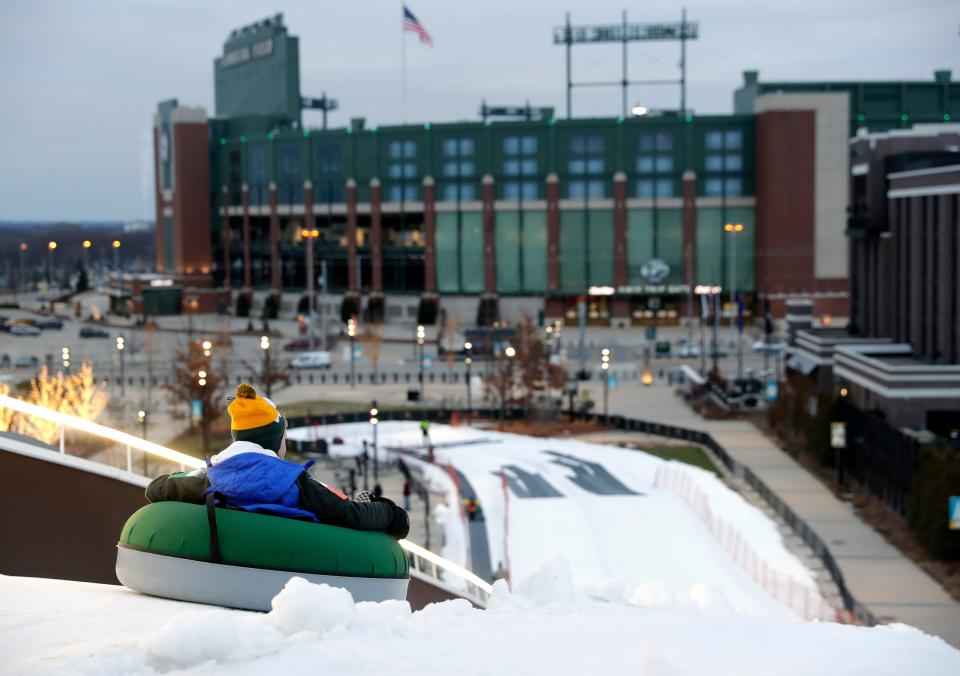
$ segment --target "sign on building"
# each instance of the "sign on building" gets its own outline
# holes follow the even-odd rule
[[[949,528],[952,530],[960,530],[960,496],[951,496],[949,499]]]

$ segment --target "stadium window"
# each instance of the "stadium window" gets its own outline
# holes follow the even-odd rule
[[[639,198],[651,198],[653,195],[653,180],[649,179],[639,179],[636,183],[636,196]]]
[[[742,196],[742,183],[741,179],[737,177],[738,178],[729,178],[725,179],[725,188],[727,196]]]
[[[742,158],[740,154],[733,153],[729,153],[725,156],[724,169],[727,171],[736,171],[738,172],[742,170]]]
[[[341,147],[339,143],[325,142],[319,142],[314,145],[316,175],[319,177],[327,177],[340,176],[342,172],[341,155]]]
[[[724,148],[727,150],[739,150],[742,146],[742,132],[738,130],[734,130],[725,132],[724,139]]]
[[[722,150],[723,146],[723,133],[718,131],[706,132],[705,139],[705,146],[707,150]]]
[[[723,155],[715,154],[707,155],[705,159],[705,169],[708,171],[723,171],[724,163],[724,159]]]
[[[722,179],[716,178],[709,178],[705,180],[704,189],[705,195],[710,196],[718,196],[722,195],[723,189],[723,183]]]
[[[656,171],[659,173],[670,173],[673,169],[673,159],[670,155],[664,156],[661,155],[656,157]]]
[[[417,193],[416,186],[408,185],[403,186],[399,185],[394,185],[389,188],[389,202],[413,201],[417,199]]]
[[[657,197],[673,197],[673,181],[670,179],[658,179],[656,182],[656,193]]]

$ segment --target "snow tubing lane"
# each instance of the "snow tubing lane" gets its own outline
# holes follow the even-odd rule
[[[347,588],[356,601],[379,601],[405,598],[409,579],[409,561],[397,542],[383,533],[356,530],[245,511],[217,508],[216,514],[221,562],[211,562],[210,533],[205,506],[179,502],[161,502],[146,505],[133,514],[123,527],[118,545],[116,573],[120,582],[131,589],[156,596],[254,610],[269,610],[271,600],[293,576],[301,576],[312,582]]]

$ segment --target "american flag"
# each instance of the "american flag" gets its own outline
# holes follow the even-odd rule
[[[432,38],[426,30],[409,9],[404,4],[403,9],[403,31],[416,33],[419,37],[421,42],[426,44],[432,48]]]

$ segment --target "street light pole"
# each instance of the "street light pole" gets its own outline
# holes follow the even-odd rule
[[[507,396],[508,396],[512,399],[513,382],[514,378],[513,373],[513,360],[516,355],[516,351],[513,346],[509,346],[505,349],[504,353],[508,361],[508,374],[507,385],[501,397],[501,427],[505,417],[505,407]]]
[[[472,404],[471,381],[472,349],[473,347],[470,341],[464,343],[464,347],[466,354],[465,358],[466,372],[467,405],[468,415],[468,420],[472,423]]]
[[[370,412],[370,423],[372,427],[373,437],[374,472],[374,476],[375,482],[378,481],[378,438],[377,434],[378,422],[378,410],[376,400],[373,400]]]
[[[54,275],[53,274],[53,255],[58,245],[56,241],[50,241],[48,244],[48,259],[47,274],[48,286],[53,284]]]
[[[347,333],[349,338],[350,360],[350,376],[351,388],[355,388],[355,347],[356,325],[356,321],[354,317],[350,317],[348,320]]]
[[[139,410],[137,414],[139,422],[141,423],[142,431],[142,437],[145,441],[147,438],[147,414],[145,410]]]
[[[742,378],[742,360],[741,337],[738,324],[739,322],[739,304],[737,300],[737,265],[736,246],[739,234],[743,232],[744,228],[742,223],[731,224],[729,223],[724,225],[724,230],[731,235],[730,276],[731,325],[735,332],[735,338],[737,350],[738,366],[738,378]]]
[[[419,346],[419,373],[420,399],[422,403],[425,400],[424,391],[424,355],[425,329],[423,325],[417,325],[417,343]]]
[[[24,271],[24,255],[28,248],[28,244],[25,242],[21,242],[19,246],[19,269],[18,288],[23,289]]]
[[[601,352],[601,367],[604,389],[604,422],[606,423],[608,416],[609,384],[610,348],[603,348]]]
[[[119,275],[120,269],[120,257],[119,259],[120,252],[121,242],[119,239],[112,242],[113,252],[113,264],[115,272]]]
[[[314,261],[313,242],[319,235],[319,230],[315,229],[311,230],[303,229],[300,234],[306,240],[305,255],[306,259],[305,263],[306,271],[306,287],[308,302],[308,309],[307,316],[309,349],[314,350],[314,310],[315,302],[314,279]]]
[[[125,341],[125,337],[121,335],[116,338],[116,348],[119,352],[121,397],[125,397],[125,376],[124,363]]]
[[[260,340],[260,346],[263,353],[263,373],[262,378],[267,398],[271,398],[272,371],[269,352],[270,346],[269,336],[263,335]]]

